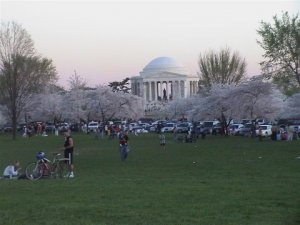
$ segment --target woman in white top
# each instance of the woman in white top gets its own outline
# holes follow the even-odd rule
[[[4,178],[10,179],[17,178],[18,178],[20,168],[20,164],[19,161],[15,161],[13,165],[8,165],[5,169],[3,173]]]

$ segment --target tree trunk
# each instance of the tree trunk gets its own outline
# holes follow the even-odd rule
[[[13,109],[12,112],[12,129],[13,127],[12,132],[12,139],[14,140],[16,139],[17,129],[17,122],[16,109]]]

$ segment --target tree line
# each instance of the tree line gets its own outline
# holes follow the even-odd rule
[[[264,51],[263,59],[261,63],[262,77],[254,82],[246,79],[247,69],[246,60],[240,56],[238,52],[232,52],[229,46],[218,51],[212,50],[199,55],[199,94],[190,99],[174,101],[164,108],[165,113],[173,107],[177,108],[173,112],[188,115],[194,118],[198,117],[217,116],[221,118],[231,117],[238,112],[240,117],[242,111],[250,116],[258,113],[258,104],[265,105],[273,105],[274,109],[269,108],[259,114],[263,116],[270,115],[279,105],[280,99],[284,99],[292,106],[300,89],[300,76],[299,72],[300,54],[300,21],[297,15],[291,16],[286,12],[280,16],[273,16],[273,23],[261,22],[257,32],[259,39],[257,43]],[[124,118],[135,118],[143,114],[142,100],[136,96],[130,95],[129,77],[120,82],[116,81],[109,83],[108,87],[98,86],[94,88],[88,88],[85,81],[75,72],[70,81],[71,88],[67,91],[57,85],[58,76],[52,60],[41,56],[36,52],[32,38],[26,30],[19,24],[15,22],[1,23],[0,38],[0,111],[11,121],[13,128],[12,136],[15,140],[17,124],[19,120],[31,114],[36,117],[48,115],[51,119],[66,117],[76,120],[92,118],[96,117],[104,120],[115,117]],[[243,104],[235,105],[242,100],[250,104]],[[272,102],[262,96],[272,96]],[[192,102],[194,107],[185,107]],[[212,112],[218,112],[218,115],[212,115]]]

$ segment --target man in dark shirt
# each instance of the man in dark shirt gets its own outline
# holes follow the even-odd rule
[[[66,131],[65,133],[64,131],[64,156],[65,158],[69,158],[70,174],[69,178],[74,178],[74,172],[73,174],[74,167],[73,162],[73,158],[74,144],[73,139],[70,134],[70,131]]]

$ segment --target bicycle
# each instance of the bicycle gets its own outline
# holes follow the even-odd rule
[[[53,153],[53,159],[52,161],[44,157],[40,159],[39,160],[38,158],[36,162],[31,162],[26,166],[25,173],[27,178],[31,180],[37,180],[43,177],[47,177],[58,178],[68,179],[70,175],[70,168],[69,166],[70,162],[70,158],[62,158],[60,153]]]

